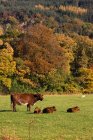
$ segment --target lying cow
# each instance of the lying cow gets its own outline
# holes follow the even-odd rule
[[[70,108],[67,109],[67,112],[73,113],[71,112],[76,112],[80,111],[80,108],[77,106]]]
[[[30,111],[31,106],[33,106],[36,102],[40,100],[41,102],[43,100],[43,96],[40,94],[13,94],[9,95],[11,96],[11,103],[13,106],[13,111],[16,112],[16,104],[21,105],[26,105],[27,107],[27,111]]]
[[[56,107],[54,106],[50,107],[47,107],[43,109],[42,113],[54,113],[52,112],[56,111]]]
[[[36,114],[40,114],[41,113],[41,109],[37,107],[34,109],[34,113]]]

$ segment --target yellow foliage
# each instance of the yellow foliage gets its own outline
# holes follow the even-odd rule
[[[24,77],[25,74],[30,73],[30,71],[29,67],[24,66],[26,67],[22,68],[20,67],[16,69],[16,74],[21,77]]]
[[[21,77],[18,79],[23,83],[25,83],[33,87],[34,89],[36,87],[36,83],[35,83],[29,79],[28,79]]]
[[[80,93],[80,89],[79,89],[72,84],[66,84],[65,87],[66,85],[66,89],[68,93],[72,93],[76,94]]]
[[[39,4],[34,6],[36,7],[35,8],[39,9],[44,10],[45,8],[43,5]]]
[[[12,23],[17,24],[18,24],[18,23],[17,19],[13,16],[9,16],[9,19]]]
[[[13,59],[13,51],[10,45],[7,43],[7,45],[6,43],[7,47],[3,49],[0,50],[0,82],[1,80],[3,84],[10,89],[11,85],[11,78],[8,77],[12,76],[15,72],[16,68],[16,63]]]
[[[1,37],[4,33],[4,31],[2,27],[0,25],[0,35]]]
[[[12,55],[13,55],[14,51],[10,44],[6,42],[4,45],[5,45],[8,52],[9,53]]]
[[[3,40],[0,39],[0,46],[4,45],[3,44]]]
[[[87,9],[83,8],[70,5],[68,6],[60,5],[59,8],[57,8],[54,6],[45,6],[41,4],[37,4],[39,5],[35,5],[35,9],[46,10],[58,10],[59,9],[63,11],[67,11],[72,12],[78,15],[86,14],[87,13]]]
[[[12,57],[11,53],[8,53],[10,52],[6,49],[2,49],[0,52],[0,54],[1,58],[0,59],[2,59],[2,61],[6,60],[11,61],[13,60],[13,55]]]
[[[93,69],[91,68],[81,68],[79,71],[81,75],[80,79],[81,83],[82,81],[84,86],[83,91],[85,93],[92,93],[93,91]]]
[[[9,88],[8,89],[12,88],[11,87],[11,79],[9,78],[0,76],[0,81],[2,81],[3,85],[4,85]]]
[[[51,10],[56,8],[52,6],[48,6],[48,7],[41,4],[37,4],[39,5],[35,5],[35,9],[46,10]]]
[[[68,46],[68,48],[76,46],[76,42],[70,37],[65,35],[66,34],[56,34],[56,37],[59,43],[60,43],[65,47],[66,45],[66,49]]]
[[[83,14],[87,13],[87,9],[79,7],[73,6],[69,5],[71,6],[65,6],[61,5],[59,8],[60,10],[65,11],[73,12],[73,13],[82,15]]]
[[[81,68],[80,71],[82,74],[88,77],[89,77],[93,78],[93,69],[91,67],[90,69],[86,68]]]
[[[23,76],[28,72],[26,70],[20,69],[18,70],[16,70],[16,74],[19,76],[25,77]]]
[[[57,41],[58,41],[62,48],[63,47],[65,52],[65,56],[66,55],[68,59],[73,60],[74,59],[73,55],[73,51],[75,48],[77,44],[72,38],[63,34],[56,34]]]
[[[78,44],[79,44],[83,46],[89,47],[93,48],[93,40],[88,37],[89,36],[76,35],[75,34],[74,39]]]

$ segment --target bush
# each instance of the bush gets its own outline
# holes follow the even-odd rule
[[[15,79],[12,81],[12,86],[10,90],[10,92],[14,92],[25,93],[33,93],[34,91],[34,89],[30,86],[26,84],[23,84]]]

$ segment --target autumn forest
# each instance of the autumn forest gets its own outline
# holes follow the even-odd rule
[[[0,0],[0,93],[21,92],[29,93],[33,92],[46,92],[62,94],[64,93],[73,94],[83,93],[86,94],[93,94],[93,0],[57,0],[59,1],[53,0]]]

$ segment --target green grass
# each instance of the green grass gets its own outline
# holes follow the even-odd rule
[[[10,106],[10,100],[9,96],[0,96],[0,134],[6,134],[8,133],[14,135],[14,134],[22,138],[22,140],[93,140],[93,95],[86,95],[86,97],[85,98],[81,98],[81,95],[73,95],[67,96],[69,95],[65,95],[61,96],[46,96],[44,97],[44,101],[40,102],[37,102],[36,105],[32,107],[32,111],[30,113],[26,111],[26,106],[17,106],[17,112],[12,112]],[[35,107],[37,106],[41,108],[42,109],[47,106],[53,106],[51,105],[55,105],[57,109],[57,111],[52,114],[32,114]],[[74,106],[76,106],[76,105],[80,107],[80,112],[74,113],[68,113],[66,112],[67,108]],[[30,133],[30,138],[29,136]]]

